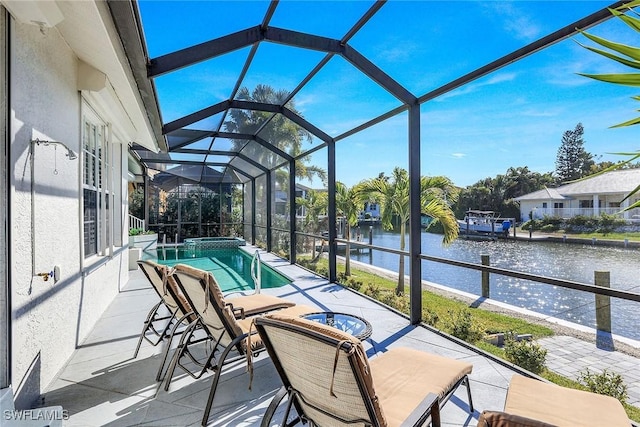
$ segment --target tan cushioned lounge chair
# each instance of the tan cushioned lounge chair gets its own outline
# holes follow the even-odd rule
[[[630,427],[631,424],[621,403],[614,398],[584,391],[571,389],[518,375],[514,375],[510,383],[503,412],[493,411],[486,411],[481,414],[478,427]]]
[[[285,417],[289,416],[292,404],[295,408],[300,418],[312,421],[315,426],[400,426],[409,421],[408,425],[421,425],[430,420],[435,426],[439,425],[439,409],[462,382],[468,383],[467,375],[471,372],[473,366],[467,363],[405,348],[392,349],[369,361],[359,340],[348,334],[332,327],[301,318],[282,316],[278,311],[256,319],[255,324],[285,386],[273,399],[263,419],[262,426],[271,425],[271,420],[283,396],[289,396]]]
[[[237,318],[242,318],[275,310],[291,307],[295,305],[295,303],[279,297],[265,294],[255,294],[244,296],[237,296],[226,298],[223,294],[218,282],[212,274],[206,271],[183,264],[177,264],[175,268],[201,278],[205,282],[209,281],[209,287],[216,295],[219,301],[224,305],[228,305],[235,314]]]
[[[161,342],[164,338],[169,338],[169,347],[178,327],[183,322],[192,322],[196,318],[194,313],[188,302],[178,289],[166,280],[167,267],[150,260],[139,260],[138,264],[141,270],[161,300],[151,308],[143,324],[143,328],[135,351],[133,357],[137,357],[143,338],[154,346]],[[163,328],[159,333],[154,324],[155,322],[168,320]],[[170,316],[162,316],[158,311],[163,304],[170,313]],[[146,336],[148,331],[153,331],[158,338],[154,342]]]
[[[188,368],[180,362],[185,355],[194,361],[188,349],[191,344],[191,330],[184,333],[175,351],[168,369],[165,390],[168,390],[175,368],[179,366],[193,377],[198,378],[209,369],[213,369],[215,373],[201,424],[206,425],[213,402],[221,374],[224,366],[232,362],[244,359],[249,351],[254,354],[264,350],[264,346],[255,328],[251,327],[253,319],[261,316],[247,317],[243,319],[236,319],[237,312],[226,302],[222,293],[209,272],[193,268],[186,265],[179,264],[174,267],[173,273],[168,276],[169,281],[175,281],[176,285],[185,296],[197,314],[198,320],[191,325],[193,332],[198,324],[216,346],[210,354],[208,358],[202,365],[201,371],[197,373],[190,372]],[[297,316],[316,311],[313,307],[302,305],[296,305],[274,311],[284,316]],[[237,354],[235,357],[227,358],[235,350]],[[219,347],[222,352],[216,352]]]

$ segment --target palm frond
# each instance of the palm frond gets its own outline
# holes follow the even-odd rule
[[[616,125],[610,126],[610,128],[614,128],[625,127],[635,125],[640,123],[640,117],[637,118],[633,119],[632,119],[622,123]]]
[[[627,4],[620,8],[616,9],[609,9],[612,14],[620,19],[631,28],[636,31],[640,32],[640,20],[630,16],[626,15],[622,10],[627,10],[632,9],[640,4],[636,2],[632,2]]]
[[[442,243],[445,245],[451,244],[458,236],[459,228],[454,213],[442,199],[432,199],[424,208],[424,212],[423,212],[442,224],[444,231]]]
[[[636,73],[616,74],[588,74],[578,73],[579,75],[601,81],[611,83],[624,85],[629,86],[640,86],[640,74]]]
[[[591,47],[585,46],[578,42],[581,46],[622,63],[637,68],[633,65],[627,64],[625,61],[633,63],[640,60],[640,49],[638,48],[619,43],[613,42],[586,32],[582,31],[581,34],[598,44],[609,49],[631,58],[636,61],[630,61],[620,58],[605,51]]]
[[[621,201],[622,202],[623,202],[628,199],[633,195],[640,191],[640,185],[638,185],[638,186],[626,195]],[[627,210],[631,208],[629,208],[624,209]]]

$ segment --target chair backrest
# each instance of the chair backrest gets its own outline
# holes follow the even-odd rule
[[[188,301],[180,291],[175,282],[167,278],[169,268],[154,261],[148,260],[139,260],[138,264],[145,275],[159,296],[172,313],[176,313],[176,317],[180,318],[188,313],[194,312]],[[189,321],[195,320],[195,316],[190,316]]]
[[[377,399],[366,354],[359,340],[349,334],[332,327],[298,317],[284,316],[276,312],[256,319],[255,324],[285,386],[293,390],[293,401],[299,411],[316,425],[353,426],[363,425],[386,426],[387,424]]]
[[[201,319],[204,326],[211,337],[221,345],[225,347],[235,338],[243,334],[243,330],[237,322],[234,314],[225,302],[224,297],[217,282],[211,273],[183,264],[177,264],[169,278],[174,279],[178,286]],[[238,344],[238,351],[244,352],[242,346]]]

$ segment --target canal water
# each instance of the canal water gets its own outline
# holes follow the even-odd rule
[[[422,232],[422,253],[434,256],[480,264],[482,255],[489,255],[492,266],[590,284],[594,284],[594,271],[610,271],[611,288],[640,292],[640,251],[636,249],[613,248],[599,246],[511,240],[485,241],[459,239],[447,247],[442,246],[442,235]],[[595,327],[595,298],[593,294],[499,275],[490,274],[490,298],[590,327]],[[481,293],[481,272],[423,260],[422,279],[478,295]],[[640,340],[640,303],[612,298],[612,333]],[[374,250],[370,259],[368,250],[360,253],[352,252],[351,259],[398,272],[399,256]],[[373,231],[373,245],[398,249],[401,234],[374,226]],[[361,227],[364,240],[368,239],[369,227]],[[405,272],[409,272],[407,262]]]

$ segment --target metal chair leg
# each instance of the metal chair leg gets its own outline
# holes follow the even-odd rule
[[[143,328],[138,341],[136,349],[133,356],[134,360],[137,356],[143,340],[145,336],[150,324],[158,309],[161,305],[163,301],[159,301],[149,312],[146,319],[143,324]]]
[[[261,422],[261,427],[269,427],[272,419],[277,409],[281,402],[287,394],[287,389],[283,385],[277,392],[272,399],[265,413]],[[284,421],[286,423],[286,417]]]
[[[218,362],[214,368],[216,372],[214,376],[204,413],[201,425],[206,426],[217,388],[222,370],[224,364],[227,357],[232,350],[241,342],[248,336],[248,334],[244,334],[235,338],[224,350],[220,356]]]
[[[470,387],[470,381],[468,377],[469,376],[466,376],[464,381],[467,389],[468,399],[469,405],[469,409],[470,413],[473,413],[474,411],[473,403],[472,398]]]
[[[186,330],[184,331],[180,341],[173,355],[166,373],[165,384],[165,391],[168,391],[169,385],[172,379],[173,374],[178,361],[187,346],[185,342],[193,331],[198,322],[198,319],[188,325]]]
[[[163,353],[162,361],[157,373],[156,377],[156,381],[160,382],[164,379],[163,374],[164,367],[166,363],[169,352],[171,348],[172,342],[178,328],[189,316],[193,314],[193,312],[189,312],[179,319],[172,329],[168,339],[166,347]],[[184,333],[186,332],[186,328],[183,332]]]

